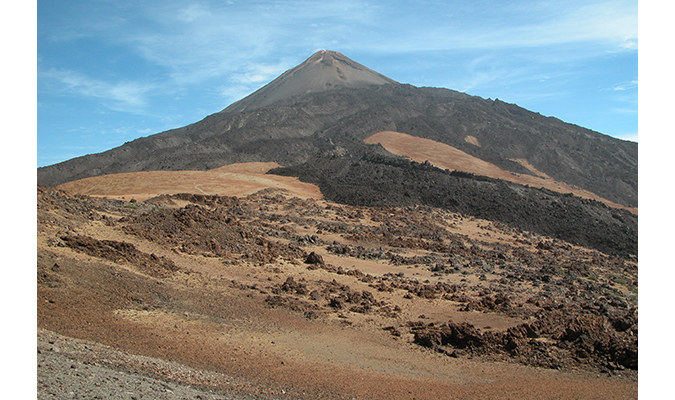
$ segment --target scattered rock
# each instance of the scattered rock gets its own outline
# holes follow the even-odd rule
[[[311,252],[308,256],[305,261],[306,264],[325,264],[325,263],[322,256],[313,252]]]

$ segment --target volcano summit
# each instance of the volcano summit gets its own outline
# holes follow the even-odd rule
[[[322,50],[314,54],[304,62],[292,69],[287,71],[269,84],[250,95],[226,108],[223,112],[237,112],[261,108],[281,100],[311,93],[319,93],[344,88],[360,88],[372,85],[397,84],[397,82],[370,69],[360,64],[355,62],[338,52]]]
[[[430,205],[502,222],[623,256],[637,253],[637,143],[620,140],[497,100],[484,99],[447,89],[421,88],[399,83],[333,51],[320,51],[249,96],[191,125],[138,139],[102,153],[89,155],[38,169],[38,184],[53,186],[88,177],[126,172],[149,171],[208,170],[240,162],[274,162],[284,167],[270,173],[295,176],[306,182],[317,184],[327,199],[354,205]],[[436,142],[450,151],[439,160],[416,158],[406,152],[406,146],[393,144],[385,132]],[[490,175],[475,167],[479,164],[489,166]],[[408,141],[407,149],[419,149],[421,145]],[[380,141],[372,140],[377,133]]]

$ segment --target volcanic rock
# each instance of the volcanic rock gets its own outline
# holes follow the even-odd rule
[[[308,256],[305,261],[306,264],[324,264],[324,261],[322,256],[313,252],[311,252]]]
[[[633,211],[611,207],[599,201],[457,170],[443,170],[427,162],[417,163],[389,152],[381,144],[369,144],[363,141],[381,131],[395,131],[441,143],[513,174],[539,176],[582,189],[618,206],[637,207],[637,143],[617,139],[497,100],[484,99],[447,89],[421,88],[398,83],[336,52],[320,51],[248,97],[191,125],[138,139],[103,153],[89,155],[38,169],[38,183],[51,186],[91,176],[125,172],[156,170],[207,170],[238,162],[275,162],[283,166],[269,173],[294,177],[318,185],[325,198],[339,203],[364,206],[431,206],[506,224],[513,227],[628,258],[637,254],[637,216]]]

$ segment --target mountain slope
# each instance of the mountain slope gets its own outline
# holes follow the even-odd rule
[[[520,163],[535,175],[521,174],[507,171],[455,148],[435,141],[405,134],[399,132],[383,131],[375,134],[365,139],[366,143],[378,143],[384,146],[391,153],[404,156],[419,163],[429,162],[440,169],[447,169],[455,171],[461,171],[535,187],[543,188],[562,193],[569,193],[584,198],[596,200],[616,208],[624,208],[620,205],[602,198],[590,192],[568,184],[554,180],[549,176],[533,167],[524,159],[512,160]],[[630,210],[636,214],[638,209],[634,208]],[[475,145],[481,146],[475,137]]]
[[[395,157],[383,150],[370,149],[356,158],[318,156],[304,164],[270,171],[290,176],[299,176],[301,181],[318,185],[324,197],[338,203],[359,206],[381,206],[408,207],[421,205],[445,209],[466,215],[503,223],[519,229],[553,237],[575,244],[626,258],[632,258],[638,254],[637,231],[637,216],[624,209],[615,209],[599,202],[549,190],[520,185],[512,182],[456,171],[442,170],[428,163],[421,164],[399,157]]]
[[[265,173],[271,169],[280,166],[276,163],[237,163],[206,171],[147,171],[113,174],[86,178],[66,183],[58,186],[59,190],[64,190],[71,194],[142,201],[159,196],[178,193],[187,193],[207,195],[234,196],[246,196],[268,188],[285,191],[301,198],[313,198],[320,199],[322,196],[317,186],[300,182],[297,178],[292,178]]]
[[[582,189],[609,201],[628,207],[637,207],[637,143],[620,140],[497,100],[483,99],[447,89],[420,88],[395,82],[337,53],[321,51],[246,98],[194,124],[136,140],[106,152],[86,156],[38,169],[38,183],[51,186],[87,177],[114,173],[159,170],[208,170],[238,162],[275,162],[288,168],[273,170],[280,174],[291,175],[319,185],[327,199],[359,204],[359,198],[376,196],[385,204],[407,205],[414,201],[468,213],[486,213],[523,228],[569,240],[586,235],[566,235],[564,229],[553,232],[551,228],[565,223],[565,212],[555,213],[557,220],[552,226],[544,195],[531,195],[529,200],[537,204],[527,209],[543,215],[522,216],[505,206],[494,186],[481,184],[481,177],[466,175],[461,179],[474,179],[472,197],[454,197],[456,202],[438,202],[435,196],[458,188],[447,179],[435,178],[442,170],[417,167],[388,152],[379,144],[366,144],[364,140],[380,131],[395,131],[445,144],[506,171],[535,177],[543,174],[561,183]],[[625,229],[628,236],[613,244],[611,236],[578,244],[605,243],[602,250],[624,255],[637,253],[637,216],[613,218],[610,213],[590,209],[601,205],[587,205],[586,220],[576,227],[582,231],[597,232],[596,219],[612,226],[617,223],[623,227],[602,230],[601,235],[611,235]],[[397,183],[419,191],[407,199],[389,182],[384,185],[373,185],[375,176],[352,175],[345,181],[349,171],[367,172],[381,167],[394,168]],[[363,188],[368,195],[350,189],[347,197],[330,187],[349,181],[353,188]],[[507,185],[516,192],[531,193],[532,188]],[[403,182],[404,177],[418,177],[419,182]]]
[[[247,110],[258,109],[269,105],[281,100],[304,94],[325,92],[345,87],[350,88],[366,87],[370,85],[397,84],[399,83],[366,67],[352,60],[337,52],[323,50],[316,53],[296,67],[287,71],[270,83],[252,94],[226,108],[223,112],[239,112]]]
[[[524,159],[539,170],[559,181],[578,186],[617,203],[633,207],[637,206],[637,143],[623,141],[531,112],[510,104],[478,98],[445,89],[417,88],[407,85],[390,84],[360,88],[344,88],[284,99],[269,106],[249,111],[216,113],[192,125],[133,141],[106,152],[81,157],[58,164],[38,169],[38,183],[50,186],[86,177],[111,173],[156,170],[212,169],[235,162],[261,161],[292,165],[304,162],[321,151],[340,145],[359,146],[359,141],[380,131],[393,130],[445,143],[509,171],[531,173],[512,159]],[[476,138],[481,147],[467,141],[467,137]]]

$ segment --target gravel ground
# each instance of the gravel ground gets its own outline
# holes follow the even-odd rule
[[[37,399],[116,399],[123,400],[153,399],[170,400],[176,399],[231,400],[269,399],[271,398],[228,393],[214,390],[205,390],[183,382],[229,383],[233,389],[246,387],[246,383],[236,382],[236,378],[191,369],[183,365],[154,358],[131,355],[102,345],[66,337],[46,330],[39,330],[37,350]],[[165,374],[174,378],[170,380],[161,380],[151,376]]]

